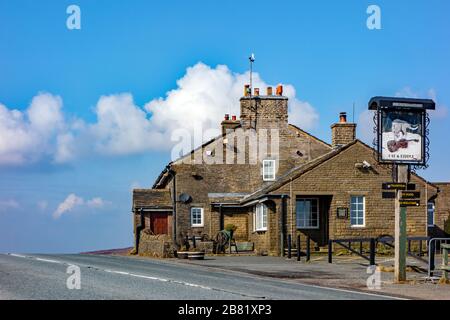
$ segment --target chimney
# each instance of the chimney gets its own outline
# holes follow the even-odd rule
[[[244,95],[245,97],[250,96],[251,91],[250,86],[251,85],[246,84],[244,87]]]
[[[332,148],[338,148],[348,144],[352,142],[356,139],[356,123],[347,123],[347,115],[345,112],[341,112],[339,116],[339,122],[334,124],[331,126],[332,132]]]
[[[239,126],[240,125],[240,121],[238,120],[237,119],[236,115],[232,115],[231,121],[229,114],[225,114],[224,120],[223,120],[221,124],[222,130],[222,134],[224,134],[228,131],[226,130],[232,130]]]
[[[282,96],[283,94],[283,87],[282,85],[278,85],[276,89],[276,95],[278,96]]]

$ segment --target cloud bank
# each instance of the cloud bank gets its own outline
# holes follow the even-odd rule
[[[193,133],[194,125],[201,125],[203,129],[217,128],[225,113],[239,115],[239,99],[242,95],[244,85],[248,82],[249,74],[233,73],[225,64],[213,68],[202,63],[187,68],[185,75],[177,81],[177,87],[162,97],[151,100],[142,107],[135,104],[133,97],[130,93],[125,93],[101,96],[94,109],[96,121],[90,124],[81,119],[74,118],[67,120],[62,112],[63,102],[61,97],[46,93],[40,93],[33,98],[28,108],[24,111],[8,108],[0,103],[0,165],[19,165],[28,164],[47,159],[54,163],[66,163],[89,154],[98,154],[111,156],[132,154],[151,151],[169,150],[171,146],[171,133],[176,129],[186,129]],[[320,116],[310,103],[299,100],[296,96],[296,90],[292,85],[284,84],[285,95],[289,97],[289,110],[290,122],[307,130],[315,126]],[[263,90],[269,85],[255,72],[253,76],[254,86]]]

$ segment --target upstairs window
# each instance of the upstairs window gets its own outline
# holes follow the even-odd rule
[[[263,181],[274,181],[275,179],[275,160],[263,160],[263,168],[262,172],[263,176]]]
[[[203,227],[204,225],[204,219],[203,208],[191,208],[191,226],[194,227]]]
[[[433,227],[435,224],[434,218],[435,214],[435,204],[433,201],[429,201],[427,205],[427,223],[429,227]]]
[[[267,229],[267,217],[268,213],[267,206],[261,203],[257,205],[255,209],[254,220],[254,231],[266,231]]]

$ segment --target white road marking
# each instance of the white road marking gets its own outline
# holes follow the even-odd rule
[[[59,264],[63,264],[64,263],[59,261],[47,259],[37,258],[36,258],[34,259],[39,261],[46,262]]]
[[[11,256],[23,258],[28,258],[26,256],[18,254],[10,253],[8,254]]]

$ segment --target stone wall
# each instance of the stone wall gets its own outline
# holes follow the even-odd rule
[[[138,254],[142,256],[148,256],[160,258],[167,258],[174,257],[174,252],[175,248],[172,244],[172,240],[170,236],[166,235],[151,235],[145,230],[141,232],[139,244],[139,250]]]

